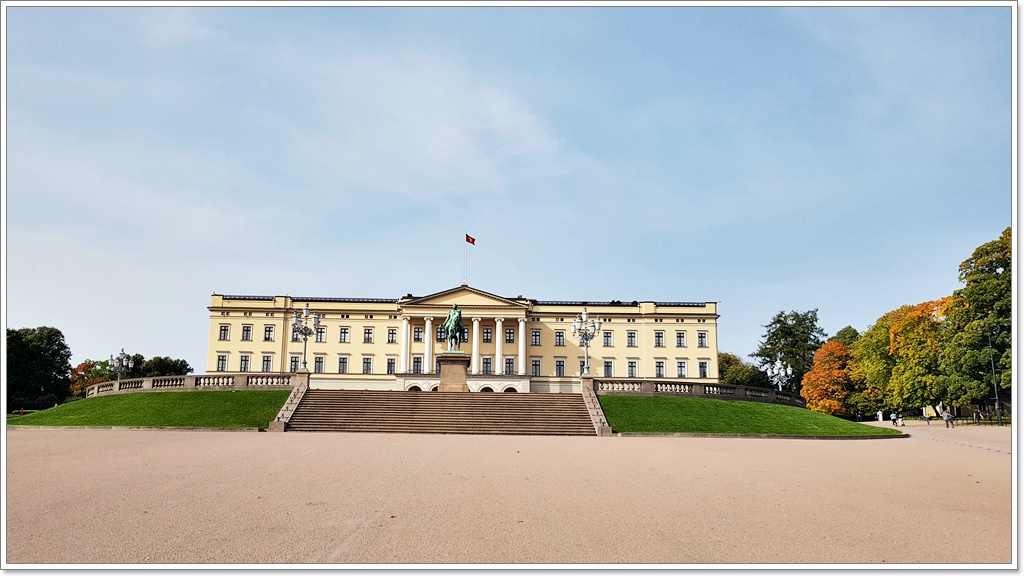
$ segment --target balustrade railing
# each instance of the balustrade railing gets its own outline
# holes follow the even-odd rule
[[[86,397],[110,394],[155,391],[185,391],[201,389],[205,390],[272,389],[284,389],[299,386],[308,386],[309,374],[299,373],[237,373],[235,374],[220,374],[169,376],[138,378],[104,382],[91,386],[86,390]]]
[[[627,379],[594,378],[593,383],[594,390],[597,394],[626,395],[632,394],[643,395],[651,395],[709,397],[764,402],[805,407],[807,402],[798,395],[787,392],[780,392],[773,389],[738,386],[727,386],[716,383],[684,382],[677,380]]]

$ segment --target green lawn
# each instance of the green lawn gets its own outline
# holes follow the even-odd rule
[[[271,390],[255,391],[232,391],[160,392],[111,395],[80,400],[30,414],[8,418],[7,425],[70,426],[156,426],[179,427],[252,428],[266,428],[279,411],[290,394],[289,390]]]
[[[899,434],[896,429],[882,428],[857,423],[795,407],[756,402],[715,400],[679,397],[625,396],[604,395],[598,397],[613,432],[744,434],[791,435],[808,436],[882,436]]]

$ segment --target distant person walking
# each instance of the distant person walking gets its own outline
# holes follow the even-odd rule
[[[975,421],[976,426],[980,426],[981,413],[980,415],[980,413],[976,408],[973,413],[974,423]]]
[[[953,421],[953,417],[950,412],[948,408],[943,410],[942,416],[945,422],[946,428],[955,428],[955,425]]]
[[[897,420],[897,416],[896,412],[891,412],[890,415],[890,419],[894,427],[898,427]]]
[[[925,422],[926,420],[926,425],[929,425],[930,427],[930,417],[926,412],[924,415]]]
[[[902,412],[901,410],[898,414],[897,420],[897,424],[900,426],[905,426],[905,425]]]

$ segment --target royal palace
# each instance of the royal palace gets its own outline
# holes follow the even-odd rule
[[[454,304],[461,310],[464,328],[460,349],[471,358],[466,382],[470,392],[580,392],[580,379],[586,360],[585,349],[573,333],[573,322],[585,312],[601,325],[588,347],[590,374],[596,378],[718,384],[717,347],[717,307],[715,302],[597,301],[547,301],[496,295],[465,285],[424,296],[407,295],[400,298],[330,298],[316,297],[212,295],[207,373],[295,373],[303,370],[304,357],[310,376],[310,389],[434,390],[439,383],[437,358],[448,348],[441,326]],[[294,329],[296,312],[310,329],[306,337]],[[319,321],[316,326],[309,322],[309,309]]]

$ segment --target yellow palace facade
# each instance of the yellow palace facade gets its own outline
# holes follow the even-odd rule
[[[212,295],[207,373],[286,373],[302,371],[304,351],[312,389],[431,390],[440,384],[436,358],[448,348],[440,327],[454,304],[461,310],[464,328],[461,350],[471,357],[467,383],[471,392],[579,392],[586,351],[572,333],[572,322],[584,311],[603,324],[589,346],[590,375],[599,380],[634,381],[651,380],[717,384],[717,305],[713,302],[540,301],[521,297],[502,297],[464,285],[418,298],[410,294],[398,299]],[[293,331],[293,315],[307,307],[319,315],[319,326],[305,339]]]

